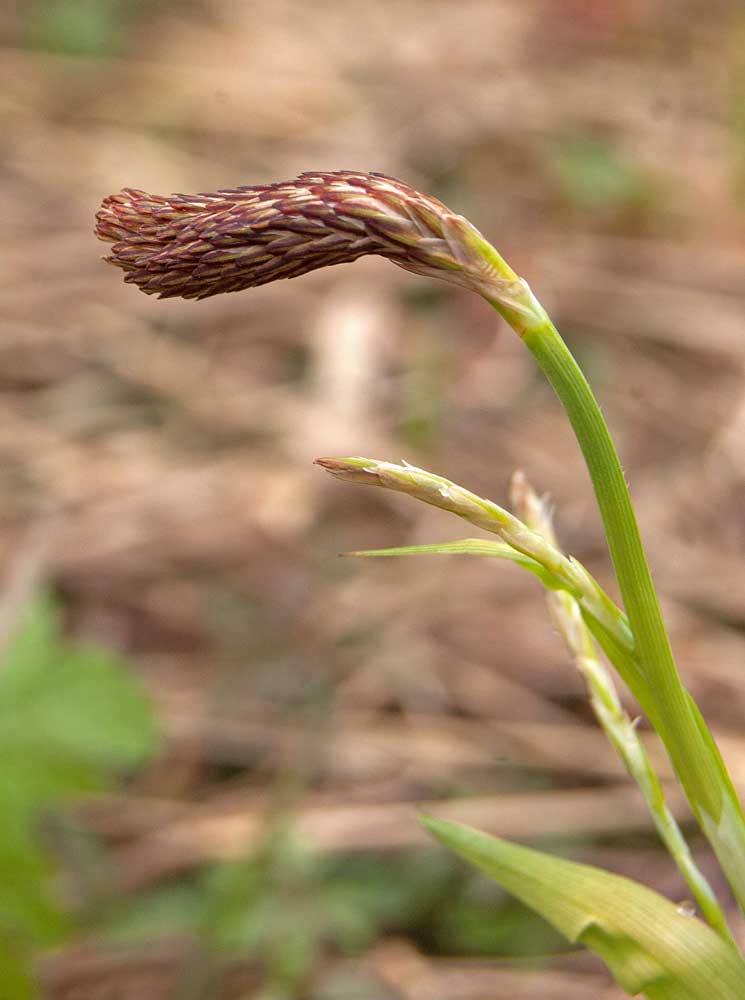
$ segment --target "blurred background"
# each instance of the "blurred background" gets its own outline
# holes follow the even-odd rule
[[[638,795],[597,729],[534,580],[510,566],[464,557],[358,562],[336,558],[343,550],[447,540],[473,534],[452,517],[396,496],[337,483],[311,464],[318,455],[362,454],[423,465],[503,504],[515,467],[554,499],[561,542],[616,593],[582,459],[556,402],[521,344],[478,296],[408,274],[377,258],[201,303],[147,298],[102,263],[92,220],[102,197],[126,185],[164,194],[289,179],[304,169],[377,169],[402,178],[470,218],[532,284],[588,373],[618,441],[685,679],[719,737],[735,779],[745,793],[745,516],[745,8],[736,0],[390,0],[380,4],[313,0],[7,0],[1,5],[0,236],[0,545],[3,579],[0,625],[6,645],[0,675],[0,962],[5,1000],[27,996],[30,966],[42,997],[306,1000],[618,999],[621,995],[599,962],[568,947],[540,920],[426,840],[416,824],[417,806],[637,878],[682,902],[687,890],[654,837]],[[673,787],[670,797],[716,887],[726,890]]]

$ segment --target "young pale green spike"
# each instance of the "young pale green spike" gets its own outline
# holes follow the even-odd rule
[[[450,480],[409,464],[402,465],[363,457],[339,458],[317,458],[316,463],[341,480],[364,485],[372,485],[407,494],[416,499],[454,514],[482,529],[498,535],[508,546],[538,563],[550,574],[560,581],[602,627],[615,636],[620,646],[631,652],[633,644],[624,615],[617,609],[584,567],[555,548],[538,532],[532,530],[512,514],[488,499],[482,498]]]

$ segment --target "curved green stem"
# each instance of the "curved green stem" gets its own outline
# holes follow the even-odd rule
[[[656,595],[620,460],[597,402],[579,366],[546,313],[528,287],[487,243],[480,249],[495,278],[493,296],[485,296],[524,340],[564,407],[580,444],[594,487],[615,572],[635,642],[635,651],[654,703],[642,706],[649,714],[666,747],[699,824],[712,845],[741,906],[745,909],[745,817],[716,745],[680,679]]]

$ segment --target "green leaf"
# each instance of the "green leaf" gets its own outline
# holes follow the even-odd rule
[[[614,977],[630,996],[644,994],[651,1000],[739,1000],[745,996],[745,962],[738,953],[701,920],[681,914],[673,903],[651,890],[628,879],[601,870],[507,842],[459,824],[423,816],[422,823],[435,838],[497,881],[500,885],[538,912],[571,942],[581,942],[604,959]]]
[[[545,586],[553,590],[565,589],[565,585],[555,576],[534,560],[504,543],[474,538],[470,538],[451,542],[417,545],[383,549],[352,551],[343,554],[352,557],[391,557],[417,555],[462,554],[493,557],[511,561],[528,570],[538,577]]]
[[[155,734],[153,720],[145,694],[117,658],[103,650],[80,647],[58,652],[55,666],[45,672],[44,684],[34,691],[34,702],[24,706],[23,721],[27,730],[26,741],[41,743],[47,748],[74,758],[96,761],[100,766],[127,767],[136,763],[152,748]]]
[[[0,934],[5,930],[10,930],[21,940],[49,946],[58,943],[67,927],[65,919],[51,891],[51,866],[42,854],[25,845],[10,845],[3,843],[0,849],[0,880],[3,890],[0,900]]]
[[[39,994],[34,983],[29,956],[21,949],[16,948],[11,941],[0,935],[0,972],[2,976],[2,1000],[37,1000]]]
[[[49,779],[56,774],[62,788],[75,787],[79,780],[86,790],[93,778],[85,765],[127,767],[136,763],[153,748],[155,740],[154,717],[145,694],[124,663],[105,650],[66,643],[59,636],[59,616],[50,599],[45,597],[38,600],[29,611],[16,635],[5,650],[0,678],[0,746],[11,759],[35,765],[39,756],[44,760],[44,787],[49,790]]]
[[[143,690],[129,670],[110,653],[69,643],[62,637],[60,615],[49,596],[42,596],[30,607],[0,656],[0,947],[1,1000],[13,1000],[33,996],[32,963],[38,951],[58,943],[69,930],[72,921],[64,914],[53,855],[39,834],[40,820],[52,809],[75,794],[106,787],[115,769],[134,765],[155,745],[154,715]]]

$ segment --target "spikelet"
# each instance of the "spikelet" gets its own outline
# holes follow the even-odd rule
[[[494,278],[479,249],[485,240],[467,220],[401,181],[380,173],[337,172],[305,172],[292,181],[222,190],[209,194],[159,196],[128,188],[105,199],[97,215],[96,236],[113,244],[106,260],[125,271],[125,280],[148,294],[196,299],[253,287],[372,254],[382,255],[407,270],[448,280],[482,292]]]

